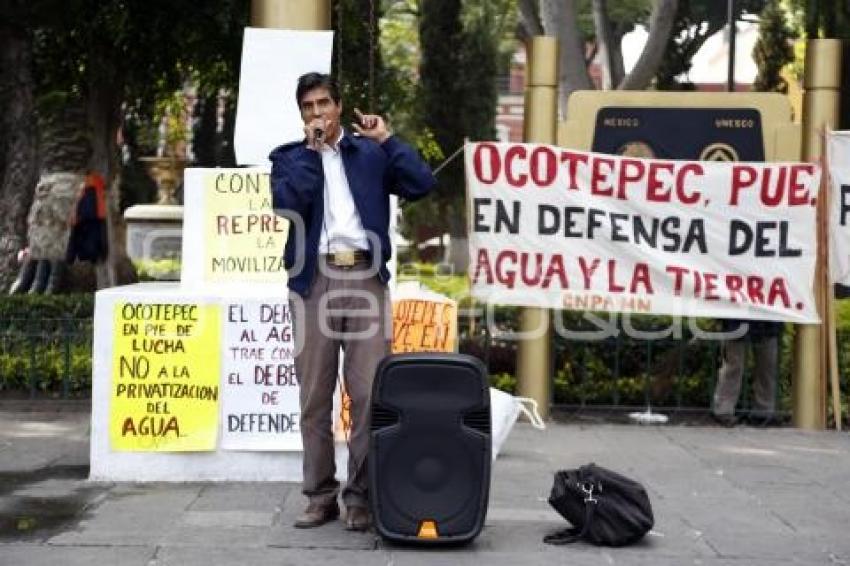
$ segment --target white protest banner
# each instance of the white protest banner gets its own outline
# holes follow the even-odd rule
[[[542,144],[470,143],[465,149],[471,265],[469,270],[473,295],[489,303],[600,311],[790,321],[800,323],[819,322],[812,290],[816,253],[815,207],[821,170],[811,163],[728,163],[651,160],[587,153]]]
[[[246,28],[244,34],[234,139],[234,146],[237,163],[241,165],[263,165],[268,163],[268,154],[279,145],[304,138],[303,124],[295,97],[295,91],[298,77],[307,72],[329,73],[331,66],[333,31],[301,31],[255,28]]]
[[[255,299],[247,299],[226,305],[223,310],[224,326],[222,350],[222,385],[221,448],[235,450],[301,450],[299,392],[294,363],[294,343],[290,310],[285,298],[279,302]]]
[[[830,254],[830,274],[834,282],[850,286],[850,226],[848,222],[850,218],[850,131],[837,131],[827,133],[827,149],[829,172],[832,185],[832,196],[830,210],[829,238]]]

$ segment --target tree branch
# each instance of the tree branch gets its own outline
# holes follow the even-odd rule
[[[625,74],[620,41],[621,37],[617,37],[613,29],[611,21],[608,15],[607,0],[592,0],[592,11],[597,44],[602,55],[604,63],[603,68],[604,75],[603,88],[610,89],[621,82]]]
[[[578,23],[577,0],[541,0],[540,11],[541,19],[545,33],[556,37],[560,48],[559,67],[559,106],[562,116],[566,116],[566,104],[569,97],[574,90],[591,90],[593,86],[585,62],[585,40],[580,31]]]
[[[596,56],[599,50],[598,42],[593,42],[590,47],[590,51],[585,55],[585,65],[588,66],[592,63]]]
[[[520,13],[520,20],[519,24],[521,28],[524,40],[537,35],[544,35],[543,27],[541,23],[537,4],[537,0],[519,0],[518,5]]]
[[[655,0],[649,23],[649,36],[642,52],[634,68],[623,80],[617,88],[623,90],[639,90],[647,88],[655,75],[663,58],[676,18],[678,0]]]

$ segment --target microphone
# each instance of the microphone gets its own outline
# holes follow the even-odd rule
[[[324,131],[321,127],[316,127],[313,131],[314,139],[316,143],[321,144],[323,143]]]

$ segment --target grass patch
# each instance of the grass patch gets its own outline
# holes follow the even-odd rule
[[[444,295],[462,304],[469,302],[469,280],[466,274],[460,275],[440,270],[441,265],[423,263],[407,263],[399,268],[398,279],[399,283],[413,281],[418,281],[430,290]]]

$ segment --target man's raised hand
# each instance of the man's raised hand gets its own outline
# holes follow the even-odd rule
[[[372,114],[363,114],[358,108],[354,109],[356,120],[352,125],[355,131],[363,136],[371,139],[379,143],[383,143],[391,134],[388,129],[384,120],[380,115]]]

